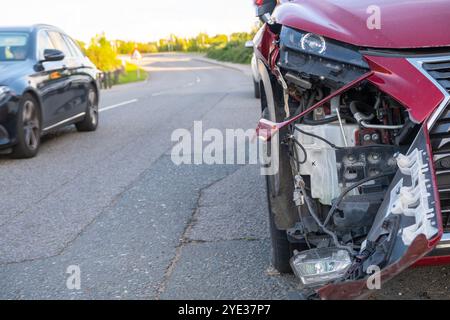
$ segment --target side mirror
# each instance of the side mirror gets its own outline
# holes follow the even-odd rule
[[[254,47],[254,42],[250,40],[251,41],[247,41],[245,44],[245,47],[248,48],[249,48],[253,49]]]
[[[267,15],[270,16],[273,12],[279,1],[275,0],[255,0],[255,3],[257,8],[256,13],[257,11],[257,16],[264,20],[264,18],[263,17]]]
[[[64,60],[65,56],[65,55],[62,51],[54,49],[45,49],[44,52],[44,62],[59,61],[60,61]]]

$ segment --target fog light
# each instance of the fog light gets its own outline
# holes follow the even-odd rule
[[[351,258],[348,251],[335,248],[323,248],[321,249],[315,249],[298,253],[291,259],[291,265],[293,270],[296,275],[302,282],[304,286],[309,287],[319,286],[343,278],[352,264]]]

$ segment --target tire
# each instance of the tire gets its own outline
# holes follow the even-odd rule
[[[40,148],[41,126],[40,110],[39,105],[35,98],[29,94],[25,94],[20,104],[17,119],[17,144],[13,147],[11,155],[13,158],[20,159],[24,159],[31,158],[36,156]]]
[[[255,81],[254,82],[254,95],[256,99],[260,99],[261,97],[261,90],[259,82]]]
[[[290,156],[286,145],[282,145],[280,139],[278,144],[279,164],[279,169],[277,174],[273,176],[266,176],[269,211],[269,223],[272,247],[272,266],[281,273],[292,273],[292,269],[290,265],[290,261],[295,250],[302,251],[310,249],[306,244],[296,243],[294,244],[289,242],[286,229],[296,226],[294,225],[299,219],[298,214],[299,212],[293,200],[294,190],[294,179],[291,166]],[[274,90],[273,94],[276,110],[276,119],[270,119],[270,113],[268,109],[263,107],[267,104],[265,94],[262,98],[263,118],[273,121],[279,122],[284,120],[284,115],[283,96],[280,87],[275,84],[273,86]],[[284,129],[277,136],[278,139],[288,132]],[[285,226],[282,230],[278,228],[278,222]],[[267,154],[272,155],[272,150],[269,149]]]
[[[267,192],[269,212],[269,225],[272,249],[272,266],[278,271],[283,274],[292,273],[292,270],[290,264],[290,260],[293,254],[293,248],[288,240],[286,231],[278,229],[275,219],[276,213],[288,209],[286,206],[289,202],[289,198],[283,198],[288,193],[281,190],[286,186],[289,187],[289,182],[282,178],[283,174],[281,177],[277,176],[266,176]],[[263,118],[269,119],[269,113],[267,107],[263,113]],[[272,156],[272,150],[268,149],[267,154]],[[283,167],[282,157],[280,157],[280,167]],[[275,187],[279,184],[280,188]],[[291,200],[293,193],[292,189]],[[277,181],[278,178],[281,181]],[[285,194],[281,194],[282,191]]]
[[[287,274],[292,273],[292,269],[290,265],[290,260],[293,254],[293,248],[288,240],[286,231],[278,229],[275,223],[274,217],[274,213],[272,212],[271,189],[270,184],[269,177],[266,177],[267,186],[267,190],[269,210],[269,226],[271,239],[272,253],[272,266],[279,272],[283,274]]]
[[[87,106],[85,118],[80,122],[76,123],[76,127],[78,131],[83,132],[89,132],[96,131],[98,125],[99,117],[98,100],[98,96],[94,87],[90,86],[87,97]]]

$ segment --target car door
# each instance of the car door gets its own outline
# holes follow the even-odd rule
[[[57,121],[57,122],[62,124],[67,121],[69,121],[76,115],[82,116],[79,111],[79,102],[76,93],[76,88],[74,88],[73,84],[77,66],[72,53],[61,33],[53,30],[50,30],[48,34],[55,48],[61,51],[65,54],[65,58],[62,62],[60,74],[59,74],[61,81],[64,85],[59,92],[57,96],[58,102],[53,107],[53,114]]]
[[[74,110],[74,114],[79,114],[85,112],[87,108],[87,100],[89,87],[92,81],[92,79],[86,71],[88,67],[86,64],[86,60],[84,55],[75,43],[70,37],[66,35],[62,35],[71,53],[69,57],[68,65],[70,66],[71,78],[71,89],[73,98]]]
[[[34,77],[38,83],[37,88],[41,97],[42,103],[42,108],[43,130],[45,131],[50,129],[59,122],[64,120],[65,114],[62,110],[64,109],[64,106],[69,98],[69,93],[68,89],[70,85],[68,70],[65,65],[66,61],[44,61],[44,51],[47,49],[58,49],[50,38],[49,33],[45,30],[40,30],[37,35],[37,57],[41,62]]]

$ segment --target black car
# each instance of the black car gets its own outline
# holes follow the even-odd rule
[[[95,131],[98,124],[99,89],[97,83],[98,71],[94,64],[87,58],[74,40],[57,28],[45,25],[37,25],[31,27],[9,28],[0,28],[0,149],[2,153],[9,153],[16,158],[30,158],[37,154],[40,144],[40,138],[43,134],[66,125],[75,124],[78,131]]]

